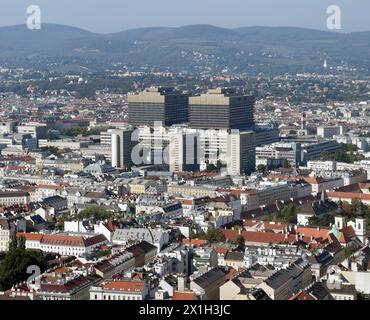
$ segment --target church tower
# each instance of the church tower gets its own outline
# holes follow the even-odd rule
[[[355,221],[355,233],[356,235],[363,244],[366,244],[367,239],[366,235],[367,231],[366,228],[366,224],[365,211],[364,206],[362,202],[361,201],[357,209],[357,213]]]
[[[338,206],[338,208],[336,212],[335,219],[335,225],[337,229],[338,230],[339,230],[343,229],[345,225],[345,221],[344,212],[342,201],[339,201]]]

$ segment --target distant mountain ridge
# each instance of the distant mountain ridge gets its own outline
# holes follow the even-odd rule
[[[327,58],[329,65],[337,65],[344,62],[366,73],[370,71],[370,32],[358,32],[349,34],[290,27],[246,27],[230,29],[206,25],[194,25],[179,27],[159,27],[134,29],[108,34],[97,34],[73,27],[51,24],[43,24],[41,30],[28,30],[24,24],[10,27],[0,27],[0,63],[31,63],[34,57],[38,57],[39,62],[43,59],[62,59],[65,64],[71,63],[81,62],[93,69],[117,61],[137,66],[149,66],[182,70],[195,70],[210,69],[220,71],[247,72],[256,73],[260,72],[269,73],[317,71],[322,69],[323,60]]]

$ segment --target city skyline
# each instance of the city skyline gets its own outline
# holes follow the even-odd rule
[[[0,301],[47,301],[44,306],[56,301],[89,300],[91,305],[83,309],[85,316],[97,306],[97,301],[116,302],[126,318],[131,311],[133,318],[175,318],[182,315],[233,318],[250,307],[252,301],[273,301],[370,300],[370,32],[354,32],[370,29],[370,0],[311,0],[191,0],[183,1],[115,0],[97,1],[3,0],[0,12],[0,25]],[[50,315],[44,310],[38,310],[37,317]]]

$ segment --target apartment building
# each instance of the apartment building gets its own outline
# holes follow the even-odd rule
[[[1,206],[8,207],[14,205],[22,205],[29,204],[30,202],[30,194],[27,192],[6,191],[5,191],[0,191],[0,204]]]

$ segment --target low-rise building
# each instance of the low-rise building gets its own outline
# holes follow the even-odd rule
[[[148,297],[149,291],[149,286],[146,281],[140,280],[124,279],[122,280],[110,280],[104,282],[98,286],[91,287],[90,292],[90,300],[143,300]]]
[[[17,237],[23,236],[26,240],[26,249],[34,249],[52,253],[57,253],[61,255],[67,255],[79,257],[86,254],[90,254],[100,246],[107,243],[109,241],[102,235],[96,235],[89,237],[85,236],[81,236],[61,234],[49,234],[27,233],[17,233]]]
[[[8,207],[14,205],[22,205],[29,204],[30,202],[30,194],[27,192],[23,192],[5,191],[1,191],[0,194],[0,206]]]

